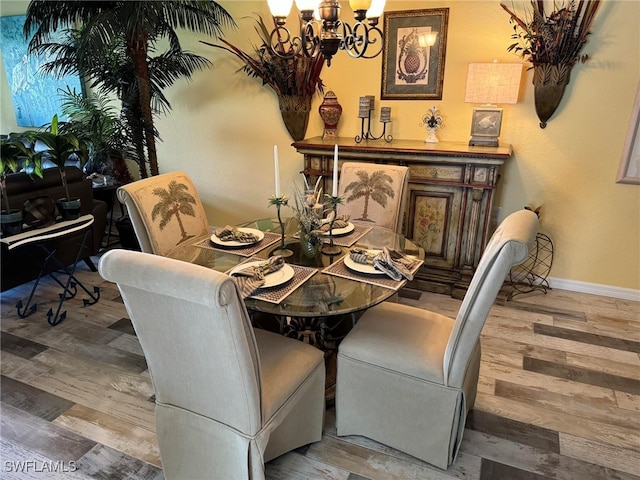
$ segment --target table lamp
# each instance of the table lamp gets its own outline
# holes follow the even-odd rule
[[[502,121],[503,109],[496,106],[498,104],[513,104],[517,103],[522,71],[522,64],[518,63],[469,63],[465,97],[465,103],[471,103],[484,104],[480,107],[474,108],[472,120],[470,146],[492,146],[497,147]]]

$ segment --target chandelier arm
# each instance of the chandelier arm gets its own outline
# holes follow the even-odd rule
[[[271,50],[278,56],[282,58],[286,58],[294,56],[302,51],[304,40],[300,37],[292,36],[290,31],[286,27],[278,26],[270,33],[270,42]]]

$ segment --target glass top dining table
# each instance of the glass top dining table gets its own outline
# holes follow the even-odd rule
[[[329,317],[360,312],[388,299],[398,290],[354,279],[325,274],[321,271],[348,254],[351,248],[358,247],[370,249],[381,249],[386,246],[423,260],[425,251],[412,241],[387,229],[374,227],[357,240],[355,244],[348,247],[340,247],[340,252],[334,255],[327,255],[320,252],[310,258],[300,252],[297,219],[291,218],[284,221],[286,247],[294,253],[285,259],[286,263],[308,267],[316,269],[315,273],[278,303],[274,303],[250,297],[244,300],[248,311],[261,312],[278,316],[303,317]],[[248,260],[247,256],[240,255],[233,249],[221,249],[209,241],[210,248],[204,248],[210,235],[205,235],[198,238],[193,238],[170,252],[167,256],[199,265],[222,272],[227,272],[234,267]],[[280,225],[277,220],[269,219],[241,223],[240,227],[247,227],[278,234],[278,241],[266,247],[251,256],[266,259],[281,246],[280,235]]]

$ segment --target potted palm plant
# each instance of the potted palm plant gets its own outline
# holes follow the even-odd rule
[[[57,203],[61,215],[64,220],[70,220],[80,217],[80,198],[72,198],[69,192],[66,180],[66,175],[65,166],[68,161],[78,161],[81,168],[86,163],[88,156],[89,142],[83,139],[79,139],[74,133],[59,133],[59,127],[58,116],[55,114],[48,129],[32,132],[30,137],[33,142],[38,142],[41,149],[35,154],[39,161],[48,161],[54,164],[59,170],[60,175],[65,194],[64,198],[58,199]]]
[[[41,167],[41,163],[36,160],[32,144],[21,134],[12,133],[0,141],[0,194],[2,201],[2,209],[0,213],[0,221],[3,235],[13,235],[21,232],[23,224],[23,214],[21,209],[11,209],[9,199],[6,187],[6,179],[8,174],[24,169],[40,177],[42,176]]]

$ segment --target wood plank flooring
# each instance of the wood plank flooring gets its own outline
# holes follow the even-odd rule
[[[468,418],[461,451],[456,461],[446,472],[361,436],[337,437],[334,408],[328,407],[322,441],[291,452],[266,464],[266,477],[273,480],[303,479],[367,480],[414,479],[620,480],[640,479],[640,303],[557,290],[546,293],[536,292],[496,301],[482,334],[482,360],[476,405]],[[0,332],[0,398],[1,402],[0,479],[90,479],[164,479],[155,435],[153,389],[142,352],[115,287],[81,266],[78,275],[83,282],[101,287],[101,300],[94,306],[82,307],[82,296],[65,302],[68,318],[57,327],[48,327],[45,312],[57,302],[58,285],[46,282],[37,291],[38,312],[25,319],[18,318],[14,304],[29,293],[30,283],[2,293]],[[400,297],[401,302],[454,316],[461,302],[445,296],[412,291]]]

